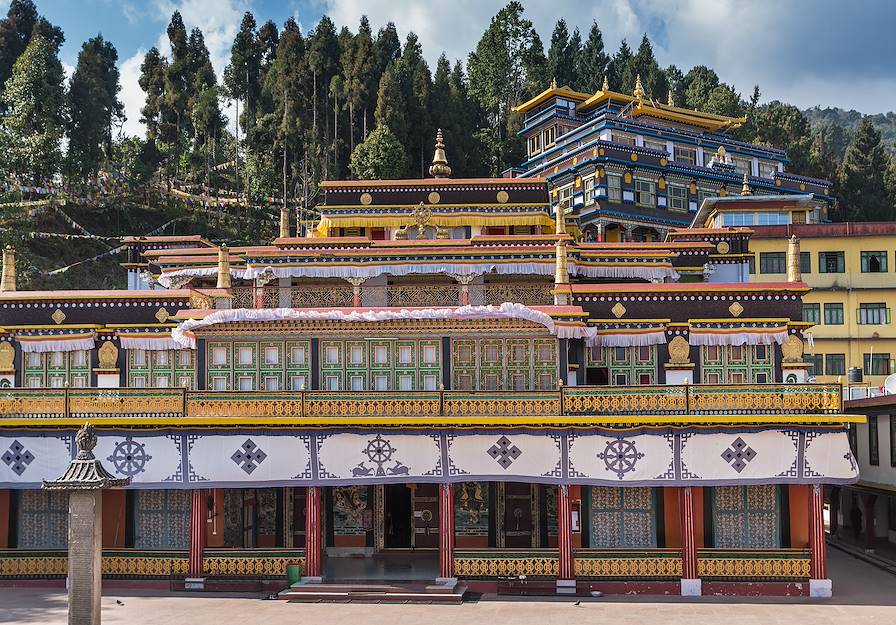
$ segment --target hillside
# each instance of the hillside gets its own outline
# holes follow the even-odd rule
[[[892,112],[870,115],[866,115],[854,110],[846,110],[835,107],[822,108],[818,106],[802,111],[804,115],[813,127],[818,128],[828,125],[838,127],[843,131],[842,140],[831,145],[837,157],[841,159],[852,135],[858,127],[864,117],[868,117],[874,126],[881,134],[882,142],[891,153],[896,153],[896,112]]]

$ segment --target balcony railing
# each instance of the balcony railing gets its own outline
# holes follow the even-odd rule
[[[549,391],[301,391],[297,392],[233,391],[194,391],[182,389],[17,388],[0,390],[0,418],[35,419],[55,417],[83,418],[122,417],[126,419],[141,417],[237,418],[248,419],[281,418],[355,418],[359,420],[396,417],[426,418],[443,417],[460,419],[471,417],[543,417],[622,418],[633,423],[643,416],[664,417],[671,423],[732,415],[741,418],[755,414],[758,422],[772,415],[838,415],[842,409],[840,384],[758,384],[754,385],[669,385],[608,387],[578,386]]]
[[[236,308],[275,308],[282,307],[305,308],[348,307],[356,305],[371,306],[418,307],[425,306],[456,306],[462,303],[463,286],[456,284],[382,285],[364,285],[356,292],[352,286],[343,284],[319,285],[278,286],[269,284],[261,287],[241,286],[231,288],[231,307]],[[552,283],[520,281],[472,284],[466,286],[470,305],[499,305],[505,302],[512,302],[530,305],[548,305],[553,302]]]

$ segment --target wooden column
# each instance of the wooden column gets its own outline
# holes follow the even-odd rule
[[[569,487],[561,484],[558,488],[557,510],[559,563],[558,572],[558,580],[575,580],[572,540],[572,526],[571,503],[569,493]]]
[[[443,579],[451,579],[455,577],[454,570],[455,527],[454,500],[454,491],[453,484],[439,484],[439,577]]]
[[[809,507],[809,535],[810,557],[810,579],[827,579],[826,546],[823,512],[823,489],[821,485],[816,484],[810,486]]]
[[[189,533],[190,539],[188,569],[188,577],[196,579],[203,577],[203,556],[206,543],[207,523],[206,519],[207,513],[205,491],[200,489],[193,489],[191,493],[191,499]]]
[[[696,541],[694,501],[692,487],[686,486],[679,489],[680,533],[682,561],[682,583],[681,592],[683,596],[698,596],[702,594],[702,585],[698,577],[698,571]]]
[[[322,544],[321,517],[321,491],[319,486],[309,486],[306,490],[306,533],[305,564],[304,577],[312,577],[321,578],[323,573],[322,562],[323,549]]]

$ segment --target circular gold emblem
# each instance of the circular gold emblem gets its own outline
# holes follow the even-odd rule
[[[717,244],[716,249],[719,254],[727,254],[730,250],[730,244],[726,241],[721,241]]]
[[[363,205],[370,205],[372,202],[372,197],[370,193],[365,192],[360,196],[360,200]]]
[[[498,202],[503,204],[508,202],[509,196],[507,192],[503,190],[497,192],[496,198]]]
[[[435,204],[439,203],[440,199],[440,194],[437,192],[433,191],[428,195],[428,199],[431,204]]]
[[[630,157],[632,161],[637,161],[638,159],[638,158],[637,154],[633,152],[634,153],[631,153]]]

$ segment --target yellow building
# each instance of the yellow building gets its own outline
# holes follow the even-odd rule
[[[871,386],[882,386],[887,375],[896,372],[892,361],[896,356],[896,329],[892,326],[891,310],[896,304],[896,223],[886,222],[856,223],[754,225],[750,248],[755,253],[750,270],[752,282],[779,281],[787,271],[786,262],[787,241],[794,234],[800,240],[802,280],[812,289],[803,299],[803,320],[816,323],[811,332],[813,344],[807,345],[806,361],[812,364],[811,374],[820,382],[846,382],[848,369],[862,367],[865,382]]]

